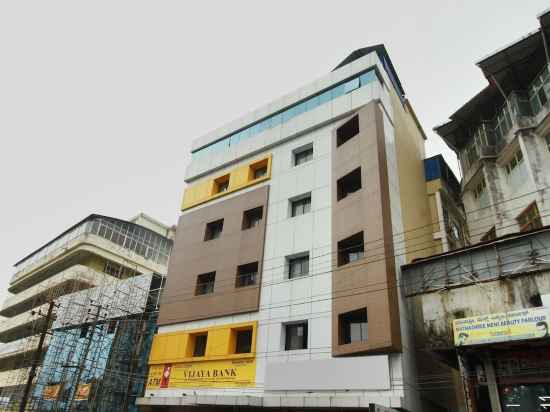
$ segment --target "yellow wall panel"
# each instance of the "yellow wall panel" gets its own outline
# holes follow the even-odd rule
[[[203,180],[192,184],[187,187],[184,193],[181,209],[185,210],[194,206],[201,204],[244,188],[270,179],[271,175],[271,154],[254,160],[246,164],[237,167],[224,174],[216,175],[215,177]],[[215,180],[228,174],[230,175],[229,184],[229,189],[221,193],[216,193],[216,189]],[[267,169],[265,176],[254,179],[253,172],[254,168],[265,165]]]

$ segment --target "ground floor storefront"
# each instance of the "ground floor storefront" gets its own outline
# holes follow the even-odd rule
[[[500,344],[484,347],[471,348],[458,350],[458,355],[461,372],[463,378],[465,393],[469,406],[470,412],[537,412],[550,411],[550,344],[547,340],[543,342],[528,342],[512,344]]]

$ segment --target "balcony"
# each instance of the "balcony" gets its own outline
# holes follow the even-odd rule
[[[81,223],[68,231],[64,234],[16,264],[16,272],[11,279],[9,291],[15,294],[49,277],[44,271],[53,261],[61,261],[67,254],[80,250],[108,254],[110,259],[115,259],[112,254],[118,255],[124,259],[134,262],[143,271],[152,271],[156,273],[166,273],[166,267],[172,246],[172,241],[149,230],[137,225],[108,218],[95,216]]]
[[[22,368],[20,369],[16,369],[4,371],[0,372],[0,388],[21,385],[25,384],[29,373],[31,368]]]
[[[550,73],[547,65],[525,91],[512,91],[507,97],[506,101],[497,111],[493,118],[482,122],[471,131],[471,140],[460,153],[461,164],[464,172],[464,181],[467,182],[466,175],[470,169],[477,169],[478,161],[489,157],[496,157],[505,146],[513,140],[516,131],[523,128],[536,127],[540,122],[550,111]]]
[[[0,342],[8,342],[28,336],[33,335],[35,330],[41,330],[45,324],[45,315],[48,309],[48,304],[43,305],[35,308],[10,318],[5,318],[0,324]]]
[[[21,292],[11,296],[6,299],[0,311],[0,316],[14,316],[35,306],[45,303],[50,300],[71,292],[95,286],[101,283],[107,275],[83,265],[75,265]]]
[[[27,337],[3,344],[0,345],[0,360],[10,357],[14,357],[25,353],[32,352],[36,351],[38,347],[40,337],[41,336],[37,335]],[[47,347],[50,339],[50,335],[46,335],[43,345],[43,349]]]

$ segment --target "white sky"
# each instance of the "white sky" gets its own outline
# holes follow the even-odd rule
[[[0,303],[4,298],[13,263],[92,212],[128,218],[142,211],[168,224],[175,224],[183,188],[184,168],[189,159],[190,140],[329,72],[354,49],[384,42],[406,91],[429,138],[427,155],[442,152],[456,170],[456,160],[431,130],[487,84],[474,62],[538,27],[536,16],[549,6],[547,0],[422,1],[256,1],[107,1],[87,2],[66,1],[0,2],[0,265]]]

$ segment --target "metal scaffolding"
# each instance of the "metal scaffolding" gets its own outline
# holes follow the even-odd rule
[[[9,386],[0,392],[0,411],[113,411],[136,411],[135,398],[141,395],[145,383],[147,368],[147,359],[155,329],[160,293],[164,283],[164,277],[153,273],[120,279],[105,274],[97,286],[88,288],[76,279],[72,278],[35,294],[29,306],[35,309],[25,314],[30,318],[24,323],[29,329],[28,337],[4,345],[0,351],[10,353],[10,369],[0,373],[8,374]]]

